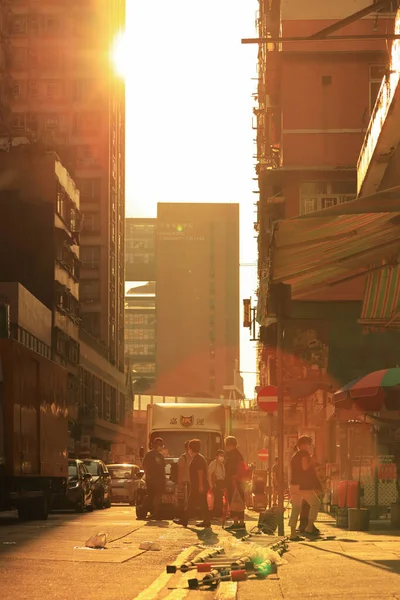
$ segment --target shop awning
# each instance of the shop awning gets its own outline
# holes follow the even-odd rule
[[[400,252],[400,211],[397,201],[397,211],[381,213],[377,212],[354,214],[344,214],[321,211],[313,215],[280,221],[274,227],[271,252],[271,282],[276,283],[285,283],[292,285],[292,298],[301,299],[323,288],[328,289],[337,284],[370,272],[372,266],[384,259],[395,262]],[[346,212],[351,207],[343,205]]]
[[[366,327],[366,329],[389,329],[400,330],[400,265],[393,266],[383,261],[375,265],[375,269],[370,272],[367,277],[362,311],[361,316],[358,322]]]

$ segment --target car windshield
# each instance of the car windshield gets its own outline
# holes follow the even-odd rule
[[[85,461],[85,464],[90,474],[96,476],[98,475],[98,463],[94,461]]]
[[[108,467],[108,470],[111,476],[111,478],[116,479],[133,479],[132,470],[129,466],[120,466],[118,467]]]
[[[72,463],[71,462],[68,466],[68,478],[71,479],[76,479],[77,477],[77,468],[76,464]]]

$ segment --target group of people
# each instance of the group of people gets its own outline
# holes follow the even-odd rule
[[[187,501],[182,517],[173,521],[187,528],[189,520],[198,512],[202,519],[197,525],[206,528],[211,527],[211,517],[221,515],[222,511],[224,492],[230,505],[234,494],[238,492],[243,502],[243,510],[230,513],[234,523],[228,528],[235,529],[244,529],[244,474],[247,468],[234,436],[228,436],[225,440],[225,450],[221,449],[217,451],[215,459],[208,464],[201,452],[201,440],[193,439],[185,443],[184,453],[179,457],[177,483],[180,488],[186,487],[188,491]],[[153,440],[152,448],[144,457],[143,466],[146,476],[146,482],[149,504],[151,508],[151,517],[156,517],[165,485],[165,460],[162,453],[163,445],[162,437]],[[207,494],[210,490],[214,495],[214,508],[210,512],[207,500]]]
[[[211,526],[211,517],[221,515],[224,492],[230,506],[236,490],[239,494],[243,505],[243,509],[237,512],[229,511],[234,523],[228,529],[245,529],[244,519],[245,475],[248,468],[238,448],[237,439],[233,436],[228,436],[225,440],[225,450],[218,450],[215,459],[208,464],[201,452],[201,440],[195,439],[186,442],[184,452],[178,460],[178,472],[177,483],[181,488],[186,486],[189,491],[187,502],[182,516],[173,521],[187,528],[189,520],[199,512],[202,519],[197,525],[206,528]],[[321,481],[316,473],[317,461],[311,453],[312,441],[309,436],[300,436],[290,464],[290,492],[292,508],[289,524],[291,531],[291,540],[299,539],[297,526],[300,515],[300,532],[315,536],[320,533],[315,524],[320,504]],[[160,437],[153,440],[153,447],[144,458],[143,466],[145,471],[149,503],[151,507],[151,516],[156,517],[165,485],[165,459],[162,453],[163,441]],[[273,501],[276,505],[279,489],[279,462],[277,458],[272,470],[273,480]],[[214,509],[210,512],[207,500],[207,494],[210,490],[214,496]]]

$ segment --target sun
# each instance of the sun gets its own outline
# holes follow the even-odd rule
[[[128,45],[127,40],[127,36],[126,32],[122,32],[117,35],[114,40],[111,51],[111,60],[113,64],[115,70],[118,75],[124,78],[126,78],[128,74],[130,61],[129,56]]]

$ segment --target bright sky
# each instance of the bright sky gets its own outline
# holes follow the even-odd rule
[[[127,216],[155,217],[157,202],[239,202],[241,207],[241,264],[256,263],[256,245],[253,223],[256,219],[254,204],[259,197],[251,192],[257,189],[253,156],[256,150],[253,140],[257,134],[252,128],[253,93],[256,89],[257,46],[241,46],[241,37],[251,37],[255,32],[257,0],[127,0],[127,38],[124,45],[123,69],[126,73],[127,99]],[[256,366],[255,345],[249,341],[249,332],[241,327],[241,370],[254,372]],[[241,266],[241,298],[255,297],[256,268]],[[256,375],[243,374],[247,397],[253,397]]]

